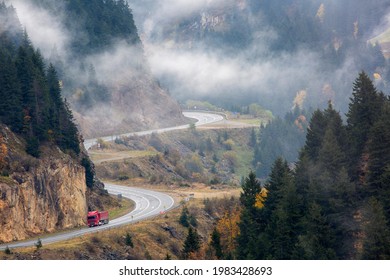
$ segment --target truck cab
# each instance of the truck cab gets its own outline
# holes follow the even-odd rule
[[[107,211],[98,212],[100,211],[89,211],[87,217],[87,223],[89,227],[98,226],[104,224],[108,224],[109,220],[108,213]]]

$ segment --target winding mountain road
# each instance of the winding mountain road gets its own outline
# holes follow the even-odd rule
[[[84,143],[86,150],[89,150],[93,145],[97,144],[97,139],[101,139],[108,142],[113,141],[117,138],[124,137],[149,135],[153,133],[162,133],[177,130],[188,129],[190,125],[182,125],[173,127],[158,129],[144,131],[134,132],[117,135],[113,135],[104,137],[89,139],[85,140]],[[184,116],[190,118],[198,120],[195,124],[196,126],[200,126],[217,122],[221,121],[225,118],[221,115],[213,113],[195,112],[190,112],[188,111],[183,113]]]
[[[135,203],[135,209],[129,213],[125,215],[110,221],[109,224],[91,228],[87,227],[80,229],[70,231],[41,237],[40,239],[43,245],[62,241],[70,239],[94,232],[108,229],[137,222],[149,218],[159,215],[173,208],[175,203],[172,197],[166,194],[159,192],[143,189],[105,183],[105,188],[110,194],[117,195],[121,194],[125,198],[132,199]],[[205,125],[223,120],[222,116],[217,114],[196,112],[186,112],[182,113],[187,117],[197,119],[196,126]],[[144,131],[119,135],[116,136],[102,137],[103,140],[108,141],[112,141],[117,137],[137,135],[140,136],[155,133],[161,133],[176,130],[185,129],[189,127],[189,125],[183,125],[174,127],[154,130]],[[0,244],[0,250],[5,250],[7,247],[11,249],[14,248],[34,246],[38,239],[29,240],[5,244]],[[97,139],[89,139],[84,142],[85,147],[87,150],[97,142]]]
[[[132,187],[122,186],[105,183],[105,187],[109,193],[116,195],[120,194],[125,198],[132,199],[135,203],[135,209],[131,212],[125,215],[110,221],[108,224],[96,227],[87,227],[67,232],[60,233],[45,237],[41,237],[40,239],[43,245],[53,243],[70,239],[84,235],[89,233],[108,229],[121,226],[123,225],[137,222],[147,218],[154,217],[167,211],[174,207],[174,201],[172,197],[166,194],[149,190],[134,188]],[[29,240],[13,243],[0,245],[0,250],[5,250],[7,246],[11,249],[13,248],[34,246],[38,239]]]

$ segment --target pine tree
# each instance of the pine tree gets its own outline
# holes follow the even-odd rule
[[[302,202],[298,194],[292,173],[288,167],[286,162],[280,159],[278,159],[275,163],[270,176],[269,183],[267,184],[268,190],[267,201],[266,199],[264,209],[266,218],[268,223],[265,231],[269,238],[272,242],[268,253],[269,257],[276,259],[294,259],[299,229],[299,221],[301,214]]]
[[[17,74],[20,85],[21,95],[21,99],[23,111],[23,115],[24,125],[23,129],[25,134],[31,137],[33,136],[33,130],[32,121],[35,117],[35,99],[33,91],[33,65],[31,60],[26,49],[22,47],[19,47],[17,56],[16,61]]]
[[[277,207],[278,203],[282,200],[283,194],[283,188],[291,183],[292,178],[291,176],[291,172],[286,161],[279,157],[274,163],[266,187],[268,191],[268,195],[267,199],[265,203],[265,211],[270,215]]]
[[[211,235],[211,240],[210,244],[212,248],[213,248],[215,252],[215,256],[219,259],[223,259],[223,253],[221,243],[221,236],[217,229],[215,227]]]
[[[19,82],[17,76],[16,69],[15,65],[10,57],[1,50],[0,51],[0,65],[6,65],[6,67],[1,67],[0,70],[0,113],[0,120],[4,123],[8,125],[16,132],[21,133],[23,126],[23,120],[21,100],[22,99]]]
[[[255,174],[251,171],[248,176],[244,181],[242,185],[243,192],[241,193],[240,200],[243,207],[240,218],[239,227],[240,231],[236,239],[237,241],[237,250],[236,254],[238,259],[256,259],[263,253],[262,246],[259,242],[262,241],[259,230],[263,228],[262,210],[256,208],[255,206],[257,194],[261,192],[261,185],[256,178]]]
[[[322,212],[321,206],[314,202],[312,202],[309,207],[302,222],[302,227],[305,232],[298,237],[299,241],[299,245],[302,255],[298,258],[313,260],[319,260],[336,259],[337,257],[335,252],[333,248],[335,247],[334,234],[330,225],[326,217]]]
[[[311,201],[310,192],[310,181],[311,183],[310,168],[312,167],[312,163],[310,161],[306,151],[303,148],[300,153],[299,159],[297,163],[296,162],[295,173],[295,182],[298,195],[301,197],[302,201],[302,211],[305,211],[308,207],[307,203],[310,199]]]
[[[388,100],[383,107],[382,114],[370,130],[370,139],[368,147],[369,152],[368,173],[368,182],[369,188],[368,192],[379,199],[384,206],[387,217],[390,218],[390,186],[385,178],[386,171],[390,166],[390,102]]]
[[[125,242],[126,246],[128,246],[132,248],[134,248],[134,246],[131,235],[129,234],[131,233],[127,233],[125,238]]]
[[[377,92],[377,91],[372,82],[365,72],[361,72],[354,83],[351,101],[349,105],[349,110],[347,114],[347,128],[349,143],[348,142],[349,150],[350,174],[354,180],[358,179],[359,169],[362,154],[366,151],[370,128],[374,125],[380,115],[382,106],[385,100],[384,95]]]
[[[307,133],[306,140],[306,142],[304,148],[307,153],[308,157],[312,160],[317,160],[320,148],[321,148],[323,135],[327,126],[325,117],[322,111],[318,110],[316,110],[313,114],[312,118],[311,118]]]
[[[187,208],[185,206],[182,210],[181,217],[180,215],[179,222],[180,224],[185,227],[189,227],[190,226],[189,219],[189,212]]]
[[[61,96],[61,92],[57,75],[54,65],[50,64],[47,73],[47,80],[50,96],[50,100],[49,117],[48,115],[50,126],[58,138],[61,133],[61,126],[59,117],[60,113],[60,109],[63,105],[63,101]]]
[[[390,259],[390,233],[387,220],[384,211],[382,204],[376,199],[372,197],[368,200],[367,214],[365,218],[365,224],[364,228],[365,238],[363,246],[363,259],[380,260]]]
[[[191,227],[188,228],[188,233],[185,241],[182,253],[184,259],[188,259],[190,257],[191,253],[195,253],[199,251],[201,244],[201,238],[198,233],[196,229],[194,229]]]
[[[49,123],[49,108],[50,100],[49,91],[47,85],[45,70],[45,66],[42,55],[38,49],[32,51],[31,55],[31,59],[33,66],[33,86],[32,90],[34,98],[33,108],[34,116],[36,116],[32,119],[34,135],[41,141],[46,141],[48,137]]]
[[[65,151],[69,150],[74,152],[77,156],[80,152],[80,147],[79,134],[78,129],[74,122],[74,118],[72,113],[66,100],[65,99],[62,108],[59,108],[60,135],[57,139],[57,143],[60,148]]]
[[[323,171],[327,171],[329,178],[335,178],[338,174],[340,170],[343,166],[345,162],[345,155],[338,143],[337,139],[332,129],[328,127],[323,138],[322,144],[318,154],[318,161],[320,166]]]
[[[346,148],[347,135],[346,134],[346,128],[343,123],[340,113],[335,110],[332,104],[329,100],[327,109],[324,110],[324,115],[326,122],[326,129],[331,129],[336,138],[337,143],[339,147],[343,150]]]
[[[241,203],[244,207],[249,208],[254,207],[256,200],[256,196],[261,190],[261,185],[257,179],[255,173],[251,171],[248,176],[249,177],[245,178],[244,183],[242,186],[243,192],[242,192],[240,197]]]
[[[259,230],[261,226],[257,221],[258,219],[256,211],[252,208],[246,208],[246,207],[242,209],[240,218],[239,227],[240,231],[236,239],[237,243],[237,252],[236,250],[237,259],[243,260],[248,259],[256,259],[260,255],[264,256],[264,247],[260,245],[259,241],[262,240],[260,235]]]
[[[69,152],[77,156],[80,152],[80,143],[78,130],[74,122],[73,116],[66,101],[62,100],[58,77],[56,71],[51,64],[47,69],[43,57],[39,50],[35,49],[26,31],[18,28],[18,20],[13,7],[7,8],[4,4],[0,6],[0,25],[6,27],[0,36],[0,62],[2,66],[0,70],[0,98],[2,102],[0,106],[0,121],[9,126],[13,131],[22,135],[26,141],[26,150],[31,156],[40,157],[40,145],[47,141],[55,143],[65,152]],[[2,25],[4,14],[7,24]]]

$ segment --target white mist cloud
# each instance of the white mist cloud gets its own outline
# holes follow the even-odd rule
[[[251,30],[252,43],[244,48],[226,52],[224,46],[206,46],[192,38],[186,34],[176,33],[174,26],[181,22],[182,18],[188,18],[187,24],[194,23],[201,18],[202,13],[208,13],[208,16],[217,16],[235,9],[240,10],[244,1],[235,0],[229,1],[200,1],[193,5],[187,5],[189,1],[183,0],[160,1],[152,0],[147,1],[129,0],[130,6],[134,12],[137,25],[141,27],[141,31],[153,74],[163,82],[173,95],[184,100],[188,98],[195,99],[210,98],[219,99],[228,98],[244,103],[246,98],[249,102],[257,101],[274,110],[282,113],[291,108],[295,96],[299,90],[306,90],[308,94],[307,105],[317,107],[319,103],[326,104],[328,96],[324,96],[323,89],[325,85],[332,89],[346,88],[352,87],[345,81],[352,81],[356,74],[353,61],[348,59],[340,69],[331,72],[327,71],[319,53],[302,48],[290,53],[283,53],[275,56],[271,48],[272,42],[279,37],[274,30],[262,22],[262,15],[251,15],[248,10],[243,12],[255,26],[261,26],[261,30]],[[161,30],[168,30],[169,39],[165,36],[159,36]],[[335,92],[337,98],[346,93]],[[191,31],[177,27],[180,32]],[[182,38],[188,38],[189,42],[182,42]]]
[[[127,81],[129,77],[134,76],[141,69],[145,69],[145,60],[141,46],[129,46],[125,41],[119,41],[111,48],[103,52],[91,55],[86,59],[87,62],[94,65],[98,79],[107,83],[116,83],[122,81]]]
[[[390,28],[390,13],[389,13],[381,19],[379,24],[375,27],[370,37],[372,43],[375,43],[376,40],[381,39],[382,36],[384,32],[390,32],[389,30]]]
[[[22,24],[26,29],[29,36],[35,47],[39,48],[46,58],[50,57],[54,47],[66,66],[67,74],[76,78],[80,84],[86,84],[88,78],[85,73],[80,72],[79,65],[80,61],[68,60],[71,56],[69,47],[71,42],[72,35],[67,27],[63,23],[62,12],[64,3],[56,1],[51,4],[56,6],[56,14],[54,15],[44,7],[40,7],[27,0],[8,0],[8,4],[12,4],[15,8]],[[125,79],[130,74],[135,72],[145,62],[140,46],[133,47],[122,41],[118,41],[112,48],[106,51],[85,57],[84,66],[93,65],[96,71],[97,78],[103,83],[113,82],[115,80]]]
[[[261,97],[268,97],[278,95],[281,97],[287,92],[291,95],[283,97],[292,99],[299,89],[311,86],[312,90],[321,88],[322,79],[320,73],[321,64],[316,54],[302,50],[293,54],[285,54],[275,58],[269,58],[259,61],[251,61],[249,58],[253,55],[250,53],[246,53],[233,57],[217,53],[208,52],[201,50],[178,50],[165,48],[160,45],[149,46],[149,60],[154,74],[159,77],[173,77],[175,88],[171,88],[179,95],[194,94],[199,98],[234,91],[239,95],[243,92],[250,91],[257,93]]]
[[[69,40],[69,35],[66,28],[62,24],[61,19],[52,15],[46,10],[30,3],[29,1],[17,0],[10,0],[7,2],[11,4],[16,8],[17,14],[22,24],[26,29],[29,36],[35,47],[39,48],[44,54],[50,54],[54,47],[55,47],[60,55],[65,56]]]

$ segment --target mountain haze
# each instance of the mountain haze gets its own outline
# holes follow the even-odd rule
[[[374,1],[288,0],[265,1],[251,0],[238,0],[186,1],[180,0],[160,1],[150,0],[146,1],[128,0],[134,11],[134,15],[149,56],[153,72],[177,99],[184,100],[191,98],[205,99],[223,107],[229,108],[233,105],[247,105],[256,101],[281,116],[292,107],[295,96],[303,90],[307,92],[304,104],[306,108],[319,106],[326,109],[328,100],[332,100],[335,107],[343,112],[347,111],[351,85],[359,72],[364,69],[374,81],[379,90],[387,90],[390,79],[389,63],[385,59],[379,45],[373,45],[367,41],[390,27],[387,18],[389,7],[387,1],[381,0]]]
[[[77,122],[84,137],[101,136],[180,124],[185,122],[178,104],[159,85],[149,70],[148,62],[144,55],[143,48],[129,7],[125,1],[105,1],[101,0],[85,1],[50,1],[42,0],[20,1],[9,1],[15,6],[22,23],[31,34],[31,39],[42,50],[43,54],[58,70],[64,96],[70,104]]]
[[[2,223],[0,230],[0,242],[8,242],[27,238],[37,234],[84,225],[90,199],[87,191],[102,192],[102,185],[95,177],[93,166],[85,150],[71,112],[66,101],[62,98],[60,84],[56,70],[51,64],[46,65],[41,53],[31,42],[28,35],[22,28],[14,8],[0,2],[0,100],[0,216]]]

